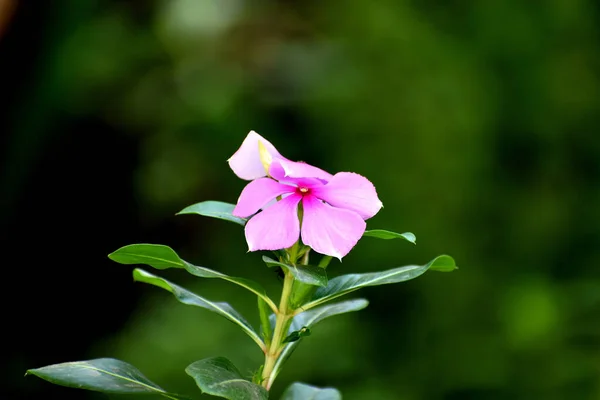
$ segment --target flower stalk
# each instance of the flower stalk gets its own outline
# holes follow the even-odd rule
[[[272,339],[265,352],[265,361],[262,378],[262,386],[269,390],[274,380],[274,368],[284,346],[283,342],[287,334],[294,312],[289,306],[294,280],[293,275],[285,270],[285,274],[280,304],[276,316],[276,321]]]

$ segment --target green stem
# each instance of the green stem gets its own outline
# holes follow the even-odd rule
[[[302,259],[300,263],[302,265],[308,265],[309,263],[309,258],[310,248],[308,248],[305,252],[302,257]]]
[[[289,298],[292,290],[294,279],[292,274],[286,271],[284,281],[282,293],[279,308],[276,314],[276,323],[271,342],[268,346],[265,352],[265,362],[262,377],[262,384],[268,391],[273,383],[272,374],[275,372],[274,367],[283,348],[283,341],[286,337],[294,310],[289,310]]]
[[[299,245],[299,241],[296,241],[293,246],[288,249],[287,248],[287,252],[289,257],[289,263],[293,265],[295,264],[298,257]]]

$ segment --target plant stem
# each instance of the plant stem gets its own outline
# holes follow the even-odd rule
[[[270,376],[275,372],[273,369],[275,365],[283,347],[283,341],[286,336],[294,310],[289,310],[289,298],[292,290],[294,279],[293,275],[286,271],[284,281],[282,293],[279,308],[276,314],[276,323],[271,342],[268,346],[265,353],[265,362],[262,377],[262,384],[268,391],[274,380]]]

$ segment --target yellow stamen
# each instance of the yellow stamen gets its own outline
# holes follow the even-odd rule
[[[306,193],[308,192],[308,188],[303,187],[299,189],[301,193]]]
[[[268,176],[268,174],[270,165],[272,162],[272,157],[264,145],[261,141],[258,141],[259,153],[260,159],[263,166]]]

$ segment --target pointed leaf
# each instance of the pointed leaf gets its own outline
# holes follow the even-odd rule
[[[277,311],[277,307],[273,301],[268,297],[264,289],[261,285],[251,280],[244,278],[232,277],[204,267],[198,266],[185,262],[185,268],[187,272],[195,276],[203,278],[215,278],[222,279],[242,287],[252,292],[264,300],[273,311]]]
[[[157,276],[140,269],[133,270],[134,281],[147,283],[164,289],[170,292],[181,302],[185,304],[192,305],[207,309],[220,315],[235,323],[263,349],[266,347],[260,337],[249,323],[232,307],[228,303],[220,302],[213,302],[208,300]]]
[[[185,371],[189,375],[196,381],[196,383],[203,393],[232,400],[268,400],[268,393],[266,389],[243,378],[239,371],[227,358],[221,357],[214,357],[197,361],[188,366]]]
[[[342,400],[341,392],[334,388],[319,388],[302,383],[296,382],[289,386],[284,393],[281,400]]]
[[[298,265],[294,266],[274,260],[266,256],[261,257],[268,267],[273,267],[277,266],[283,268],[291,273],[295,279],[306,284],[325,287],[328,281],[325,269],[316,266],[304,265]]]
[[[400,233],[385,230],[377,229],[375,230],[368,230],[364,232],[363,236],[373,237],[381,239],[394,239],[399,238],[404,239],[416,245],[416,238],[414,234],[410,232]]]
[[[175,215],[186,214],[198,214],[204,216],[216,218],[229,221],[244,226],[247,220],[246,219],[237,217],[232,215],[235,205],[218,201],[205,201],[187,207]]]
[[[157,269],[178,268],[184,268],[184,263],[175,252],[169,247],[164,245],[150,244],[132,244],[120,248],[107,256],[111,259],[122,264],[144,264],[149,265]]]
[[[302,307],[306,310],[346,294],[364,287],[403,282],[417,277],[421,275],[429,269],[441,271],[451,271],[456,269],[455,261],[449,256],[443,255],[437,257],[426,265],[420,266],[414,265],[401,267],[385,271],[369,273],[343,275],[330,280],[327,287],[318,289],[315,293],[313,299]]]
[[[369,303],[366,299],[354,299],[323,306],[302,312],[294,317],[290,326],[289,330],[294,331],[302,329],[302,327],[307,327],[311,328],[323,320],[332,316],[361,310],[367,307]]]
[[[266,294],[265,290],[257,283],[248,279],[232,277],[209,269],[204,267],[196,266],[187,262],[180,258],[174,250],[167,246],[155,244],[132,244],[121,248],[109,255],[110,259],[122,264],[143,264],[151,266],[158,269],[175,268],[184,268],[192,275],[203,278],[216,278],[225,280],[245,288],[263,299],[275,313],[277,306]]]
[[[364,309],[368,305],[368,301],[364,299],[354,299],[333,304],[325,305],[308,311],[302,312],[294,317],[292,321],[288,333],[301,330],[304,327],[312,329],[316,324],[325,319],[332,316]],[[291,355],[302,338],[298,338],[300,339],[290,343],[283,348],[282,352],[275,365],[272,373],[270,377],[269,388],[281,370],[285,362]]]
[[[146,378],[138,369],[127,363],[116,359],[106,358],[102,358],[85,361],[69,362],[28,370],[26,374],[31,374],[58,385],[113,394],[158,394],[171,399],[183,399],[184,397],[168,393],[160,387]]]

